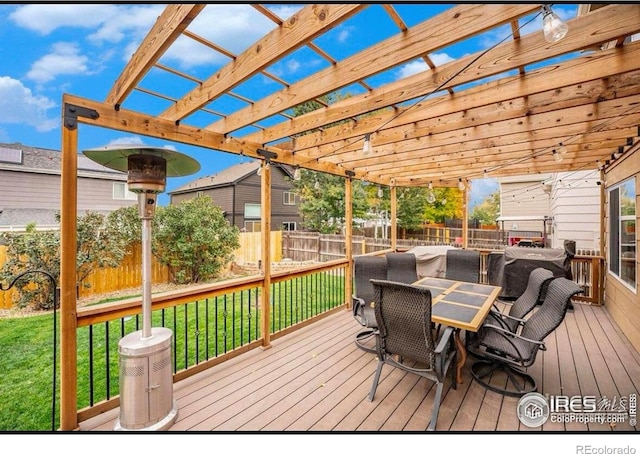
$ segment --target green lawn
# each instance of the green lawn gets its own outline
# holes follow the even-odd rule
[[[45,431],[52,429],[53,357],[53,316],[50,314],[30,317],[0,319],[0,402],[0,431]],[[59,402],[57,402],[55,427],[58,427]],[[59,395],[59,384],[56,390]]]
[[[52,427],[53,357],[53,314],[27,317],[0,319],[0,412],[0,431],[50,431]],[[251,297],[245,291],[224,297],[197,302],[160,312],[154,312],[152,326],[166,326],[174,331],[176,339],[175,358],[179,370],[223,353],[259,337],[259,311],[255,305],[255,291]],[[118,394],[118,356],[117,349],[123,323],[125,334],[142,328],[134,319],[125,322],[115,321],[105,324],[95,325],[91,331],[86,327],[78,330],[78,404],[81,408],[107,398],[107,388],[111,397]],[[337,276],[325,276],[319,279],[305,278],[273,286],[272,294],[272,330],[277,331],[341,304],[344,300],[343,279]],[[93,383],[89,383],[89,348],[93,349]],[[55,414],[55,427],[58,428],[59,404],[58,399]],[[59,380],[56,389],[59,400]],[[212,335],[214,329],[218,336]],[[110,382],[107,387],[107,376]]]

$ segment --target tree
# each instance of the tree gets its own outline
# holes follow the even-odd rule
[[[344,225],[345,215],[344,197],[345,189],[345,181],[343,177],[305,169],[301,169],[301,179],[292,181],[292,185],[300,200],[299,208],[303,218],[303,224],[306,229],[326,234],[340,232]],[[362,185],[359,181],[354,181],[352,185],[352,209],[354,218],[365,218],[367,211],[367,202],[365,192]]]
[[[485,197],[481,203],[475,206],[469,218],[480,221],[482,225],[495,225],[500,209],[500,195],[499,191],[497,191]]]
[[[427,203],[425,211],[425,216],[426,220],[438,223],[444,223],[445,219],[462,219],[463,201],[463,192],[456,188],[434,188],[433,191],[434,195],[434,199],[433,203]]]
[[[120,266],[131,240],[125,234],[116,220],[118,215],[113,215],[110,221],[105,215],[94,212],[87,212],[77,218],[77,267],[76,271],[77,285],[83,285],[87,277],[97,268]],[[7,259],[0,271],[0,278],[7,281],[26,271],[39,270],[49,273],[59,282],[60,268],[60,231],[37,231],[35,222],[27,225],[25,233],[2,233],[0,240],[7,248]],[[54,307],[50,296],[54,290],[50,288],[50,281],[41,273],[31,273],[14,283],[19,292],[17,306],[23,308],[31,305],[38,309],[50,309]],[[58,213],[56,220],[61,221]]]
[[[208,195],[184,201],[176,205],[169,205],[165,207],[158,207],[154,219],[152,239],[152,251],[161,263],[170,266],[174,283],[195,283],[208,280],[217,276],[222,268],[232,260],[233,253],[239,246],[239,229],[229,224],[220,207],[216,206]]]

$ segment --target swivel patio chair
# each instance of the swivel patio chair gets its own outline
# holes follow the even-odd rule
[[[354,260],[354,293],[352,297],[352,304],[353,316],[359,324],[366,328],[356,335],[355,343],[360,348],[369,352],[375,352],[375,348],[373,344],[374,338],[377,331],[377,325],[374,310],[372,305],[374,300],[374,288],[370,281],[372,279],[387,279],[387,264],[385,256],[356,256]]]
[[[373,402],[383,366],[389,365],[434,381],[436,385],[433,408],[428,430],[434,431],[436,427],[444,382],[449,367],[454,390],[456,386],[455,367],[450,367],[454,363],[457,351],[454,342],[454,330],[451,326],[443,329],[440,338],[436,336],[431,324],[431,293],[428,288],[401,283],[379,280],[372,280],[375,290],[374,309],[378,326],[377,354],[379,359],[368,399]]]
[[[554,277],[553,272],[544,268],[536,268],[529,275],[527,286],[523,294],[514,301],[508,309],[501,311],[494,305],[487,318],[485,323],[492,323],[514,332],[524,323],[524,319],[537,305],[543,289]]]
[[[476,361],[471,368],[473,379],[483,386],[490,390],[504,395],[518,397],[537,390],[537,384],[533,376],[527,373],[524,369],[534,364],[538,351],[546,349],[543,340],[560,325],[566,314],[571,298],[584,290],[574,282],[563,277],[553,279],[550,283],[543,303],[522,325],[521,329],[516,332],[491,324],[482,325],[476,344],[473,348],[483,359]],[[506,375],[507,381],[504,387],[496,386],[492,378],[499,370]]]
[[[411,284],[415,283],[418,279],[417,270],[417,260],[415,254],[403,252],[391,252],[385,254],[387,265],[387,275],[386,279],[390,281]]]
[[[449,249],[446,254],[446,268],[445,275],[446,279],[476,283],[479,283],[480,279],[480,255],[479,251],[464,249]]]

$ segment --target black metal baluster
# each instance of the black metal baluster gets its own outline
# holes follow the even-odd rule
[[[184,321],[183,323],[184,327],[183,333],[184,341],[184,369],[188,369],[188,345],[189,345],[188,341],[189,337],[188,316],[188,304],[183,305]]]
[[[94,403],[94,359],[93,334],[93,326],[95,325],[90,325],[89,328],[89,373],[89,401],[91,407]]]
[[[105,381],[106,389],[106,399],[109,400],[110,398],[110,355],[109,322],[105,322],[105,353],[106,383]]]
[[[199,364],[199,336],[200,332],[199,329],[199,301],[196,301],[195,304],[195,364]]]

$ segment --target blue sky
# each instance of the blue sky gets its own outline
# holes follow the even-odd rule
[[[40,4],[0,5],[0,143],[20,142],[25,145],[59,150],[61,145],[60,118],[62,94],[69,93],[102,102],[126,63],[164,8],[162,4],[139,3],[135,4]],[[273,28],[274,24],[246,4],[214,5],[207,7],[188,29],[237,54]],[[397,29],[379,5],[373,5],[314,42],[337,60],[344,58],[396,33]],[[198,177],[213,174],[246,158],[231,154],[200,149],[105,129],[80,126],[79,150],[115,143],[141,143],[157,146],[170,146],[197,159],[202,167],[200,173],[187,177],[167,179],[167,191]],[[203,80],[229,61],[225,58],[206,52],[193,40],[181,39],[160,62]],[[299,50],[267,70],[290,83],[301,79],[327,63],[307,50]],[[437,65],[479,50],[504,38],[510,32],[508,25],[504,29],[429,55]],[[141,85],[179,98],[190,87],[162,72],[152,70]],[[450,6],[442,4],[425,4],[416,9],[414,5],[400,4],[395,6],[409,27]],[[251,99],[256,99],[282,87],[265,77],[256,77],[234,91]],[[423,62],[414,60],[369,80],[375,86],[427,69]],[[134,93],[123,107],[144,105],[148,114],[157,114],[167,107],[166,101],[151,99],[144,94]],[[498,187],[493,179],[480,179],[472,183],[472,206]],[[222,113],[229,113],[245,105],[226,97],[212,104],[209,108]],[[280,18],[286,18],[299,9],[300,5],[277,4],[269,6]],[[561,5],[553,10],[564,18],[575,17],[575,5]],[[184,122],[196,126],[210,124],[215,118],[200,118],[195,114]],[[162,195],[159,203],[166,203],[169,197]],[[358,86],[346,89],[356,95]]]

